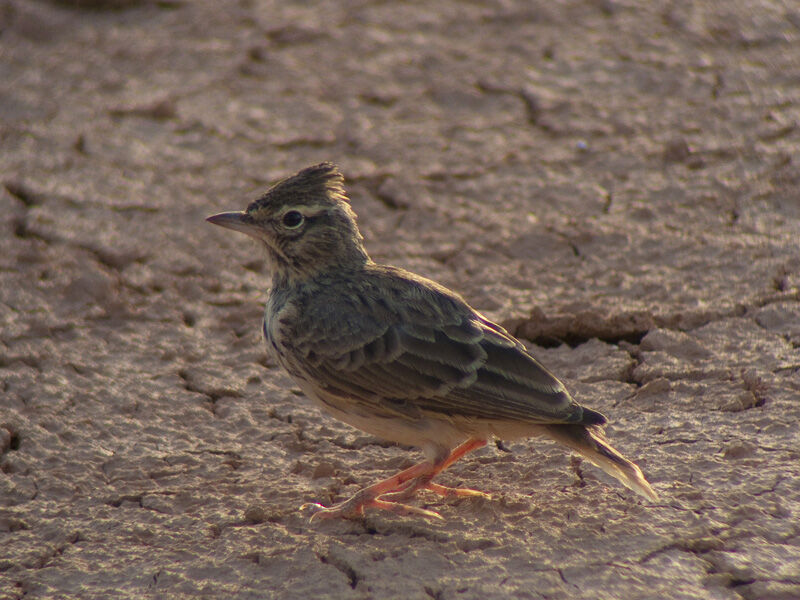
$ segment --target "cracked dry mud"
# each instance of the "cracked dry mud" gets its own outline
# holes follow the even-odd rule
[[[800,154],[800,12],[791,2],[659,3],[628,1],[527,2],[323,2],[84,0],[53,2],[5,0],[0,4],[0,223],[0,598],[551,598],[800,599]],[[295,509],[305,501],[330,503],[419,459],[418,452],[378,441],[319,414],[265,354],[257,332],[268,281],[256,244],[203,223],[211,212],[241,208],[270,182],[323,159],[341,164],[373,258],[418,271],[460,291],[473,305],[513,330],[582,402],[609,415],[611,440],[641,466],[662,497],[656,505],[641,500],[558,447],[532,440],[487,447],[453,466],[440,481],[490,491],[494,498],[447,501],[423,494],[417,502],[444,515],[443,524],[371,512],[362,520],[309,524]]]

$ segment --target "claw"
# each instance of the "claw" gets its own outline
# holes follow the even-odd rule
[[[491,495],[480,491],[467,488],[452,488],[429,482],[424,488],[444,497],[478,497],[487,499],[491,499]]]
[[[491,499],[491,495],[480,491],[467,488],[454,488],[448,487],[434,483],[430,482],[419,487],[419,489],[426,489],[435,493],[445,498],[453,498],[476,497],[487,499]],[[410,498],[415,490],[402,489],[398,491],[380,495],[381,500],[392,502],[396,502]]]
[[[444,521],[445,519],[436,512],[408,505],[393,502],[389,502],[376,498],[369,504],[372,506],[393,512],[397,514],[406,515],[415,515],[436,520]]]
[[[317,503],[305,503],[300,507],[300,511],[304,513],[312,513],[309,519],[310,523],[316,520],[335,518],[357,518],[363,516],[363,504],[356,504],[351,499],[331,507],[326,507]]]
[[[342,518],[354,518],[363,516],[364,508],[372,507],[403,515],[414,515],[436,520],[444,521],[443,517],[436,512],[412,506],[375,498],[370,500],[365,500],[358,503],[351,502],[352,499],[330,507],[325,507],[316,503],[305,503],[299,508],[303,512],[311,512],[310,522],[323,519]]]
[[[313,516],[320,512],[320,511],[327,510],[323,505],[316,503],[305,503],[299,507],[299,511],[302,513],[310,513],[313,520]]]

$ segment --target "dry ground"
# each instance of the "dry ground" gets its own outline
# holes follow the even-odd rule
[[[797,599],[800,592],[800,11],[794,2],[502,1],[383,2],[189,1],[1,1],[0,15],[0,598],[402,598],[406,599],[563,598]],[[583,402],[608,414],[613,442],[641,465],[663,499],[650,505],[558,448],[533,440],[480,450],[443,475],[442,482],[492,491],[492,501],[420,499],[447,518],[443,524],[370,512],[364,520],[310,524],[295,510],[304,501],[330,502],[419,458],[415,451],[382,443],[319,414],[265,354],[257,331],[269,280],[255,243],[202,222],[212,212],[241,208],[272,181],[323,159],[341,164],[373,258],[416,270],[462,292],[472,304],[515,331]]]

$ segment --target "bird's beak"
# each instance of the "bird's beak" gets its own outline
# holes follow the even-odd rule
[[[245,212],[234,211],[220,213],[207,217],[206,221],[216,225],[244,233],[259,240],[263,239],[263,230],[253,221],[252,217]]]

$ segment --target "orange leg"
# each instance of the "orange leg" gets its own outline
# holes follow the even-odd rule
[[[470,439],[457,447],[440,463],[434,465],[431,473],[420,477],[416,480],[410,482],[393,493],[385,493],[381,498],[393,501],[409,499],[419,489],[427,489],[444,497],[482,497],[489,498],[489,495],[479,491],[466,488],[451,488],[431,482],[434,477],[471,451],[478,449],[486,445],[486,440],[478,439]]]
[[[420,488],[427,488],[444,496],[466,496],[485,495],[474,490],[448,488],[431,483],[431,479],[467,453],[486,444],[486,440],[470,439],[453,450],[443,459],[434,463],[424,462],[408,468],[393,476],[361,490],[347,500],[328,508],[316,503],[308,503],[301,506],[301,510],[312,511],[311,519],[361,516],[366,507],[373,507],[401,514],[413,514],[430,518],[441,519],[440,515],[435,512],[395,502],[409,498]]]

